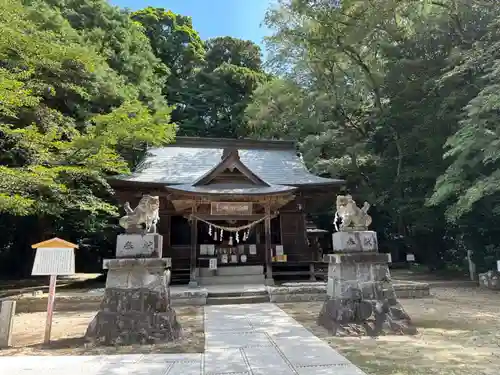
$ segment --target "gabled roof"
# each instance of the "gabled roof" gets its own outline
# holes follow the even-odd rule
[[[34,249],[43,248],[70,248],[74,249],[78,248],[78,245],[72,243],[57,237],[54,237],[54,238],[47,240],[32,245],[30,246]]]
[[[174,185],[194,185],[212,172],[214,173],[221,161],[225,149],[237,149],[240,162],[255,176],[269,185],[280,185],[300,187],[310,185],[344,185],[344,180],[319,177],[309,172],[306,168],[298,154],[294,143],[287,141],[261,141],[234,139],[220,139],[177,137],[176,142],[165,147],[150,149],[145,157],[132,174],[128,175],[115,177],[114,179],[126,182],[149,184]]]
[[[193,186],[200,186],[207,185],[216,177],[222,172],[229,168],[233,168],[237,170],[248,179],[248,181],[256,185],[265,186],[271,186],[260,178],[241,162],[238,151],[237,149],[232,149],[228,148],[224,149],[220,163],[216,165],[208,172],[193,183]]]

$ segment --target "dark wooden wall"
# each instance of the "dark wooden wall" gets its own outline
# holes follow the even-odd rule
[[[311,260],[311,252],[307,243],[305,208],[302,197],[300,195],[280,209],[281,231],[282,244],[284,247],[285,254],[287,254],[288,262],[298,262]]]
[[[288,262],[303,262],[312,260],[313,255],[307,241],[305,213],[305,201],[300,193],[296,199],[290,202],[279,210],[280,214],[281,243],[284,247],[284,252],[288,257]],[[170,241],[171,219],[176,213],[171,203],[164,197],[160,197],[160,221],[158,227],[158,231],[163,237],[163,257],[168,257],[172,258],[172,264],[174,269],[189,269],[190,257],[190,244],[176,245],[171,245]],[[122,204],[128,201],[134,208],[138,203],[142,192],[147,193],[147,190],[143,191],[128,189],[116,189],[117,200]],[[264,244],[258,244],[258,256],[253,259],[256,262],[264,263]]]

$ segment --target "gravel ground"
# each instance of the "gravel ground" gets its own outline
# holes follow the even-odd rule
[[[12,348],[0,350],[0,356],[23,355],[90,355],[113,354],[162,353],[203,353],[205,341],[203,318],[203,307],[176,307],[177,317],[183,330],[183,335],[180,340],[165,344],[155,345],[112,347],[86,347],[82,337],[96,312],[54,312],[51,337],[53,341],[47,346],[40,344],[43,342],[46,313],[24,313],[16,315],[14,319]]]
[[[330,336],[326,330],[316,324],[317,317],[322,306],[321,302],[278,304],[281,308],[352,361],[369,375],[500,375],[500,293],[472,288],[471,287],[433,287],[431,298],[419,299],[405,299],[399,300],[411,317],[419,332],[417,336],[384,336],[376,338],[338,338]],[[184,332],[183,338],[179,341],[162,345],[116,347],[85,347],[82,336],[96,312],[55,312],[52,332],[53,342],[48,346],[41,345],[45,321],[45,313],[29,313],[16,315],[14,323],[13,348],[0,351],[0,355],[71,355],[142,353],[201,353],[204,349],[203,307],[177,307],[176,312]]]
[[[417,336],[383,336],[376,338],[341,338],[333,337],[324,329],[316,324],[316,320],[322,306],[321,302],[288,303],[278,305],[284,310],[316,335],[327,342],[370,375],[500,375],[500,293],[468,287],[432,288],[433,297],[422,299],[401,299],[400,301],[412,319],[419,332]]]

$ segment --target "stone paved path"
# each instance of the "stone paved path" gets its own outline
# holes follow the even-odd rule
[[[225,374],[252,375],[364,375],[364,373],[324,342],[315,336],[274,304],[255,304],[220,306],[206,306],[205,311],[205,333],[206,337],[204,367],[205,375]]]
[[[206,335],[205,354],[157,354],[145,355],[38,357],[0,357],[0,374],[13,375],[193,375],[366,375],[332,348],[308,331],[274,304],[261,304],[205,306],[205,331]]]

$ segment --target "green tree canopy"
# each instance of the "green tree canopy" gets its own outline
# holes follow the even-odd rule
[[[168,69],[168,75],[164,85],[159,85],[170,104],[178,105],[183,103],[183,93],[187,81],[192,78],[195,71],[203,62],[205,53],[205,47],[199,35],[193,28],[191,18],[183,15],[177,14],[163,8],[158,8],[149,7],[132,13],[131,18],[143,26],[145,33],[149,40],[154,54]],[[177,121],[176,112],[174,112],[174,121]]]
[[[244,112],[255,89],[268,79],[268,75],[262,70],[261,53],[259,47],[251,42],[228,37],[221,37],[207,41],[204,64],[198,68],[193,78],[187,82],[183,95],[183,101],[182,110],[183,120],[179,122],[179,134],[194,136],[221,137],[241,137],[247,134],[246,120]]]
[[[124,65],[112,68],[112,57],[92,41],[86,28],[78,30],[66,19],[71,13],[63,14],[58,7],[44,2],[32,2],[24,4],[18,0],[0,0],[0,27],[2,31],[0,44],[0,225],[10,228],[1,245],[8,246],[13,243],[25,251],[28,241],[38,240],[41,234],[55,230],[82,237],[91,235],[93,229],[109,226],[110,218],[117,213],[106,177],[111,174],[127,172],[147,146],[167,143],[174,137],[174,128],[170,121],[170,108],[159,95],[154,99],[155,105],[144,95],[143,88],[154,75],[142,74],[143,82],[133,82]],[[117,28],[106,32],[119,34],[124,31]],[[143,72],[152,72],[156,68],[144,66]],[[156,66],[159,62],[151,54],[151,64]],[[78,14],[90,16],[82,7]],[[132,30],[136,29],[133,23],[128,23]]]
[[[270,52],[269,66],[280,78],[257,89],[246,111],[250,131],[257,137],[295,138],[300,140],[305,162],[318,173],[347,178],[349,190],[375,204],[375,225],[387,247],[399,244],[437,266],[452,258],[456,265],[462,262],[465,247],[477,249],[478,258],[499,239],[496,203],[497,185],[495,124],[499,118],[494,102],[497,93],[498,23],[499,8],[491,2],[476,0],[413,1],[359,0],[330,1],[282,0],[267,15],[265,23],[275,31],[268,41]],[[488,217],[491,222],[477,230],[478,216]],[[489,202],[493,208],[485,209]]]

